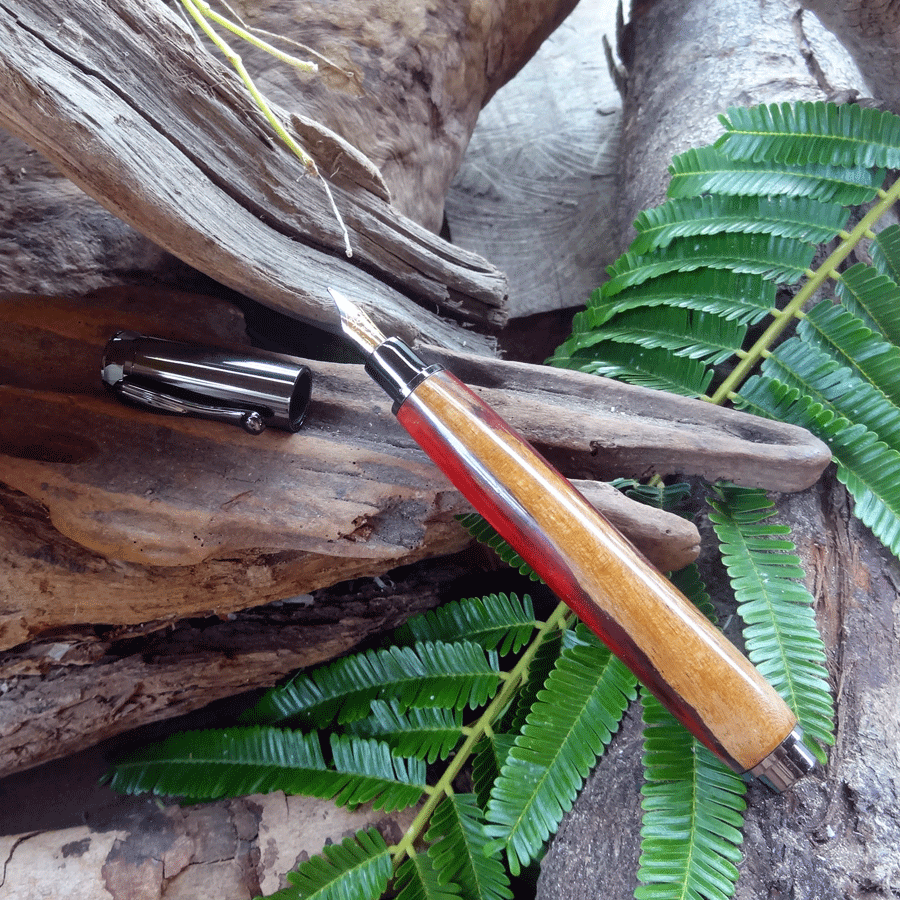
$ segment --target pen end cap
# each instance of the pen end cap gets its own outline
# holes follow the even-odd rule
[[[751,770],[751,774],[763,781],[770,787],[779,792],[789,789],[801,778],[815,771],[819,767],[816,758],[803,741],[803,732],[797,725],[773,751]]]

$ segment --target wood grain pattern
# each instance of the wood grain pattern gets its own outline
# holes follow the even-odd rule
[[[570,484],[457,378],[445,371],[427,378],[398,409],[398,418],[458,488],[562,599],[591,627],[690,731],[739,772],[754,767],[782,742],[796,724],[796,718],[776,692],[737,649],[572,488]]]

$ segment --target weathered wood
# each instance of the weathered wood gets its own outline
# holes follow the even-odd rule
[[[156,292],[110,290],[81,301],[24,297],[3,302],[3,358],[9,362],[2,390],[3,515],[2,646],[10,647],[51,628],[82,622],[133,623],[243,608],[460,549],[470,540],[452,517],[468,508],[391,417],[385,397],[358,366],[314,362],[313,401],[304,430],[295,436],[270,431],[256,439],[233,427],[163,416],[121,405],[106,394],[99,381],[99,362],[106,339],[122,326],[180,340],[204,339],[231,347],[243,343],[241,320],[232,306],[221,301]],[[659,517],[608,489],[598,488],[594,497],[659,565],[674,565],[696,553],[697,532],[676,517]],[[534,388],[523,384],[516,393],[535,421],[551,414],[552,404],[537,403]]]
[[[313,370],[313,398],[304,428],[296,436],[270,430],[256,438],[233,426],[155,414],[118,404],[99,384],[98,365],[106,339],[121,327],[185,341],[216,334],[224,345],[237,345],[239,321],[227,305],[170,294],[108,291],[80,303],[43,298],[9,298],[2,305],[6,330],[0,337],[3,357],[13,363],[0,391],[5,572],[1,646],[11,647],[49,628],[81,622],[131,623],[241,608],[460,549],[469,540],[453,517],[469,508],[392,417],[389,401],[358,365],[307,361]],[[592,479],[653,472],[685,471],[792,490],[811,483],[827,459],[827,449],[800,430],[676,398],[664,403],[658,393],[566,371],[456,354],[445,358],[433,351],[571,477]],[[587,485],[588,494],[661,569],[679,568],[696,554],[696,535],[690,524]]]
[[[446,599],[458,599],[455,586],[470,570],[472,561],[464,556],[442,558],[395,574],[394,579],[367,579],[230,614],[219,613],[174,624],[160,622],[113,627],[109,625],[69,627],[59,624],[52,635],[0,654],[0,774],[5,776],[78,751],[139,726],[187,713],[220,699],[269,686],[294,671],[321,663],[348,651],[369,636],[391,628]],[[140,607],[141,583],[130,580],[131,605]]]
[[[259,71],[263,90],[286,109],[299,110],[354,143],[375,163],[388,185],[394,205],[406,215],[436,233],[441,227],[448,184],[458,167],[483,104],[526,63],[544,39],[576,5],[576,0],[467,0],[454,4],[386,3],[381,0],[321,3],[317,0],[244,0],[232,6],[249,25],[300,41],[315,52],[320,65],[319,77],[299,76],[287,66],[275,65],[260,51],[248,46],[240,49],[250,71]]]
[[[9,1],[0,16],[0,123],[53,161],[72,181],[154,242],[218,281],[299,318],[328,327],[336,322],[326,287],[331,283],[373,305],[376,317],[411,340],[421,336],[436,343],[491,352],[492,341],[470,331],[463,333],[418,304],[482,322],[502,323],[506,279],[490,264],[441,240],[365,188],[333,176],[334,197],[351,232],[354,260],[343,258],[343,237],[321,184],[275,139],[234,74],[197,44],[174,14],[158,1],[138,4],[84,0],[71,4],[60,26],[56,4]],[[356,153],[347,142],[323,127],[327,159],[333,160],[336,142],[346,157]]]
[[[203,900],[247,900],[288,887],[285,875],[302,861],[361,829],[377,828],[389,845],[397,842],[415,814],[415,808],[388,816],[364,806],[355,811],[337,808],[332,803],[274,792],[192,807],[157,806],[149,799],[141,811],[109,827],[74,826],[60,831],[0,837],[0,853],[5,862],[0,891],[3,900],[35,900],[39,897],[63,896],[68,900]]]

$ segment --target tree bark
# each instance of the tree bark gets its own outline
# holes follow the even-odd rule
[[[897,5],[876,0],[847,0],[837,3],[824,0],[802,0],[802,7],[811,11],[839,38],[853,56],[875,101],[896,112],[900,112],[900,13]]]
[[[893,896],[900,872],[896,849],[900,842],[900,780],[895,738],[900,726],[900,663],[893,623],[900,566],[851,514],[849,498],[830,473],[806,493],[776,497],[780,521],[790,525],[814,595],[837,701],[837,742],[824,773],[805,779],[785,795],[775,795],[757,782],[749,788],[738,898],[781,897],[822,900]],[[731,105],[797,100],[845,99],[865,90],[860,77],[842,49],[794,2],[769,0],[763,4],[661,0],[635,3],[620,45],[627,78],[624,108],[621,251],[632,238],[627,227],[639,210],[663,201],[671,155],[714,140],[719,130],[715,116]],[[538,891],[539,900],[633,897],[640,847],[640,719],[634,710],[595,770],[543,861]],[[701,522],[704,551],[700,564],[709,582],[727,591],[727,580],[715,561],[716,536]]]

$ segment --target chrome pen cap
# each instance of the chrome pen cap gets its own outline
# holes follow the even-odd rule
[[[249,433],[258,434],[268,426],[296,433],[302,424],[311,395],[311,374],[309,368],[285,356],[255,349],[236,351],[151,337],[128,331],[119,331],[107,342],[101,366],[103,384],[120,398],[159,411],[239,424]]]

